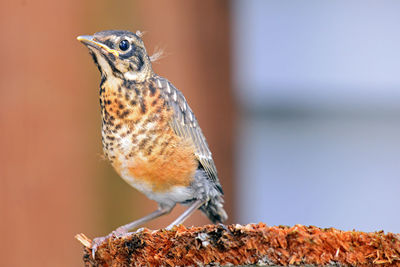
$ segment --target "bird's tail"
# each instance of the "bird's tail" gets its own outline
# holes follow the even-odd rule
[[[226,212],[223,207],[223,202],[224,202],[221,195],[218,195],[212,198],[202,206],[200,208],[201,211],[206,214],[207,217],[214,223],[221,223],[227,220],[228,217]]]

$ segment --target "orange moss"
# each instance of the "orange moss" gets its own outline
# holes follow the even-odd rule
[[[312,226],[308,227],[301,225],[290,227],[281,226],[277,227],[269,227],[261,223],[256,225],[232,225],[228,226],[216,225],[209,225],[201,227],[186,228],[182,226],[177,227],[170,231],[163,230],[153,231],[147,229],[123,238],[113,238],[100,246],[96,254],[96,259],[92,259],[90,248],[85,248],[85,254],[84,259],[86,266],[144,266],[155,265],[159,266],[218,265],[244,265],[253,264],[276,265],[326,265],[330,264],[360,266],[400,266],[400,235],[380,232],[368,233],[352,231],[346,232],[332,228],[322,229]]]

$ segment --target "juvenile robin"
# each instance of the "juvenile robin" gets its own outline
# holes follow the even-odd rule
[[[169,225],[166,229],[182,223],[198,208],[214,223],[223,222],[228,218],[223,206],[223,193],[212,156],[205,138],[193,113],[181,92],[166,79],[159,76],[153,72],[151,59],[147,53],[140,32],[134,33],[127,31],[102,31],[90,36],[78,36],[78,40],[88,47],[91,55],[101,74],[100,93],[100,100],[102,123],[102,141],[104,153],[116,171],[127,183],[158,203],[158,209],[144,217],[122,226],[105,237],[94,239],[93,250],[105,239],[113,235],[119,236],[147,222],[170,212],[177,203],[189,206],[187,210]]]

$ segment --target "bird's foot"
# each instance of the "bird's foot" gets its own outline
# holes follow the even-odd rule
[[[95,254],[99,246],[105,241],[111,238],[112,237],[117,237],[115,238],[121,237],[127,234],[128,234],[128,230],[123,226],[121,226],[106,236],[94,238],[92,241],[92,245],[91,250],[92,248],[92,256],[94,260],[95,258]]]

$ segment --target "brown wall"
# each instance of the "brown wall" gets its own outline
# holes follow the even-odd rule
[[[165,48],[166,57],[153,66],[156,72],[172,81],[185,95],[196,114],[211,147],[225,192],[230,222],[234,222],[232,202],[233,174],[232,170],[234,113],[230,77],[230,48],[229,1],[96,1],[49,1],[19,0],[0,3],[0,32],[1,36],[0,53],[0,146],[0,225],[1,237],[0,248],[1,266],[75,266],[81,264],[81,246],[72,238],[76,233],[83,232],[92,237],[106,234],[114,228],[149,212],[156,208],[156,204],[125,184],[101,157],[100,128],[98,97],[99,75],[88,54],[87,49],[76,41],[76,36],[106,29],[144,30],[148,33],[143,37],[149,52],[157,46]],[[148,224],[150,228],[163,227],[175,218],[184,209],[180,208],[167,217]],[[198,213],[184,224],[186,225],[209,223],[205,217]]]

